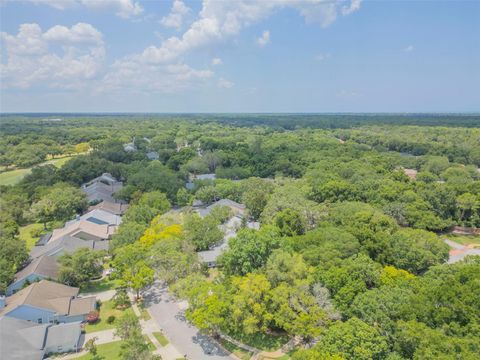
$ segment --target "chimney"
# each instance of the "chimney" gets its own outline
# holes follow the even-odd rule
[[[0,309],[2,309],[6,306],[6,302],[5,297],[4,295],[0,295]]]

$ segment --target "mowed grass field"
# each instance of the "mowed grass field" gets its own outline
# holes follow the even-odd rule
[[[24,177],[31,172],[31,168],[27,168],[25,169],[15,169],[0,173],[0,185],[13,185],[17,183]],[[73,156],[68,156],[52,159],[40,164],[34,166],[37,166],[51,164],[59,168],[63,166],[67,161],[77,155],[71,155]]]

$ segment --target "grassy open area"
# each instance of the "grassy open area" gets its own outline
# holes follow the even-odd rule
[[[94,324],[86,324],[85,329],[86,333],[89,333],[114,328],[115,324],[119,317],[129,312],[134,313],[131,307],[124,310],[116,309],[114,304],[112,300],[102,303],[99,310],[100,312],[100,317],[98,321]],[[109,324],[106,320],[111,316],[115,316],[115,320]]]
[[[17,183],[24,177],[31,172],[31,168],[27,168],[23,169],[16,169],[5,171],[0,174],[0,185],[13,185]],[[70,155],[68,156],[60,157],[46,161],[42,163],[35,165],[36,166],[51,164],[59,168],[63,166],[67,161],[77,155]]]
[[[471,244],[475,244],[480,246],[480,236],[470,235],[463,235],[449,234],[445,234],[444,237],[452,241],[465,245]]]
[[[92,293],[105,291],[110,290],[114,290],[121,286],[120,285],[119,280],[113,279],[107,277],[97,281],[92,281],[82,287],[81,286],[80,292],[83,293]]]
[[[219,339],[220,344],[228,351],[233,354],[237,357],[242,360],[248,360],[252,357],[253,353],[252,353],[240,348],[236,345],[224,339]]]
[[[169,344],[169,342],[164,335],[160,332],[153,332],[154,337],[155,337],[162,346],[165,346]]]
[[[97,355],[104,359],[113,360],[121,359],[120,358],[120,352],[123,341],[117,341],[105,344],[97,345]],[[76,359],[83,360],[90,360],[94,357],[90,354],[86,354]]]
[[[245,334],[231,334],[230,336],[235,339],[245,344],[261,350],[268,351],[274,351],[278,349],[283,345],[288,342],[289,338],[287,335],[282,335],[266,334],[258,333],[256,334],[247,335]]]

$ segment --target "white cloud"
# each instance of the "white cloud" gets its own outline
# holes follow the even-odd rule
[[[233,87],[235,84],[232,82],[223,78],[220,78],[217,83],[218,87],[225,89],[229,89]]]
[[[266,31],[263,31],[262,35],[256,39],[257,44],[261,47],[263,47],[269,43],[270,43],[270,33],[267,29]]]
[[[32,2],[36,4],[43,5],[47,5],[54,8],[58,10],[64,10],[68,8],[76,5],[76,0],[29,0]]]
[[[323,53],[325,54],[320,53],[315,56],[315,60],[319,61],[323,61],[331,57],[330,53]]]
[[[3,87],[28,88],[37,85],[45,85],[56,88],[79,88],[85,86],[85,83],[97,76],[103,67],[105,58],[105,51],[101,33],[89,24],[79,23],[70,28],[56,25],[44,33],[38,24],[22,24],[17,35],[12,35],[2,32],[1,40],[5,47],[7,56],[6,63],[1,63],[1,76]],[[54,45],[61,45],[58,50]]]
[[[414,47],[413,45],[409,45],[402,50],[407,53],[414,51]]]
[[[181,37],[171,37],[162,42],[160,46],[151,46],[145,49],[142,55],[155,63],[169,62],[197,48],[219,42],[236,35],[243,29],[269,16],[274,10],[288,7],[296,9],[304,18],[306,22],[319,24],[324,27],[330,25],[336,18],[345,0],[306,0],[302,1],[292,0],[262,1],[253,2],[248,0],[226,1],[204,0],[198,19],[191,24]]]
[[[344,15],[348,15],[354,12],[359,10],[361,5],[362,0],[351,0],[351,2],[349,6],[344,5],[343,7],[342,5],[342,14]]]
[[[222,59],[218,58],[213,58],[212,61],[212,65],[216,66],[218,65],[222,65],[223,63]]]
[[[316,23],[323,27],[329,26],[340,15],[346,15],[358,9],[360,5],[360,1],[352,0],[347,7],[345,0],[295,0],[257,1],[243,0],[229,1],[203,0],[202,7],[196,19],[183,34],[162,40],[159,46],[149,46],[139,53],[129,55],[115,61],[109,66],[105,67],[105,47],[101,33],[89,24],[79,23],[70,28],[58,25],[44,32],[37,24],[25,24],[21,26],[17,35],[2,33],[2,40],[5,44],[7,62],[1,64],[2,86],[27,88],[36,85],[47,87],[70,88],[78,89],[88,87],[88,90],[135,92],[152,91],[169,93],[195,87],[214,78],[214,73],[208,69],[196,69],[184,63],[184,56],[198,48],[208,47],[236,36],[244,29],[270,16],[273,12],[285,8],[291,8],[297,11],[307,23]],[[142,14],[144,10],[138,0],[31,0],[37,3],[42,3],[61,10],[82,6],[92,9],[102,9],[109,10],[122,18],[130,18]],[[166,26],[181,27],[189,10],[181,0],[173,1],[171,12],[162,20]],[[217,87],[230,88],[235,85],[232,81],[221,78],[217,80]],[[259,45],[268,44],[270,35],[267,30],[262,36]],[[212,59],[212,65],[221,65],[221,60]]]
[[[89,24],[83,23],[79,23],[71,27],[70,29],[64,26],[58,25],[53,27],[44,33],[43,37],[48,41],[56,41],[68,43],[77,43],[94,44],[99,45],[103,44],[102,35],[99,31]]]
[[[84,6],[93,9],[108,9],[114,11],[117,16],[124,18],[128,18],[140,15],[144,10],[138,1],[132,0],[29,0],[36,4],[48,5],[58,10],[64,10],[78,6]]]
[[[180,0],[174,0],[172,5],[171,12],[160,20],[160,23],[166,27],[170,27],[175,28],[178,30],[182,27],[184,21],[184,17],[192,10],[187,6]]]
[[[342,98],[357,98],[357,97],[361,96],[361,94],[357,92],[349,90],[341,90],[335,94],[337,97]]]
[[[174,93],[191,88],[209,79],[213,76],[213,72],[209,70],[196,70],[185,64],[181,63],[169,64],[165,65],[161,64],[147,64],[143,63],[136,58],[118,60],[111,66],[110,70],[101,81],[101,85],[96,90],[99,92],[110,92],[114,91],[119,92],[139,92],[152,91],[162,93]]]

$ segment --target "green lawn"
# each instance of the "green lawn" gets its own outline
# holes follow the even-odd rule
[[[250,335],[242,334],[231,334],[230,336],[235,339],[245,344],[261,350],[268,351],[274,351],[278,349],[283,345],[288,342],[289,338],[287,335],[278,335],[258,333]]]
[[[17,169],[6,171],[0,173],[0,185],[13,185],[19,182],[23,177],[27,175],[31,172],[31,168],[26,168],[24,169]],[[49,160],[44,162],[40,164],[34,165],[37,166],[51,164],[59,168],[63,166],[67,161],[77,155],[72,155],[74,156],[69,156],[61,157]]]
[[[237,357],[242,360],[248,360],[252,358],[253,353],[252,353],[240,348],[234,344],[224,339],[219,339],[219,343],[228,351],[233,354]]]
[[[153,332],[154,337],[155,337],[162,346],[165,346],[169,344],[169,342],[161,332]]]
[[[123,341],[116,341],[109,343],[105,344],[97,345],[97,355],[98,355],[104,358],[102,359],[109,360],[115,360],[120,359],[120,352]],[[76,359],[83,360],[90,360],[93,358],[90,354],[86,354]]]
[[[463,235],[449,234],[445,234],[444,237],[450,240],[464,245],[473,244],[480,245],[480,236],[470,235]]]
[[[110,279],[107,277],[103,279],[98,281],[93,281],[89,282],[86,286],[81,287],[80,293],[91,293],[100,292],[108,290],[114,290],[121,286],[120,285],[119,280],[114,279],[114,280]]]
[[[94,324],[86,324],[85,329],[86,333],[90,333],[103,330],[115,328],[115,323],[119,317],[129,312],[133,313],[132,307],[126,308],[128,309],[122,310],[116,309],[112,300],[105,302],[103,302],[99,310],[100,312],[100,317],[98,321]],[[108,316],[115,316],[115,321],[111,323],[112,324],[107,323]]]

